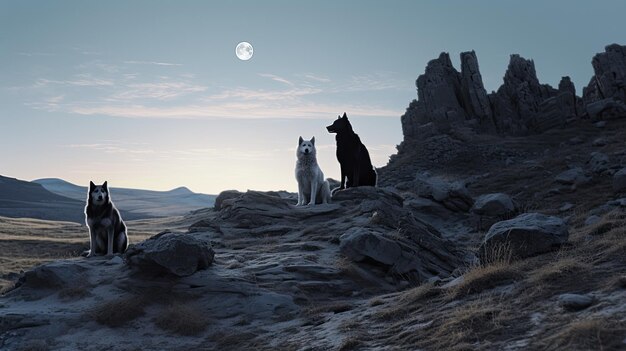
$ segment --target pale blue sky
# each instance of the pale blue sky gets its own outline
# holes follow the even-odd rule
[[[323,128],[339,114],[347,111],[356,131],[368,147],[376,166],[384,166],[401,138],[400,116],[416,94],[414,83],[428,61],[447,50],[458,68],[459,52],[475,49],[487,90],[498,89],[511,53],[534,59],[540,81],[556,86],[562,75],[571,75],[579,94],[592,76],[591,57],[612,42],[624,44],[626,1],[571,2],[567,1],[147,1],[0,1],[0,174],[29,180],[45,177],[58,177],[80,184],[108,179],[111,185],[164,190],[184,185],[197,192],[216,193],[223,189],[296,190],[293,173],[297,137],[317,136],[320,164],[327,177],[339,178],[339,167],[334,155],[334,137]],[[239,41],[248,41],[256,48],[251,61],[238,61],[233,50]]]

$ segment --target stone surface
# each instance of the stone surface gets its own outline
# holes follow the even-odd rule
[[[129,248],[126,253],[125,257],[129,265],[138,267],[141,271],[154,272],[164,271],[179,276],[188,276],[199,270],[206,269],[213,262],[214,252],[209,243],[199,239],[192,235],[179,233],[163,232]]]
[[[605,46],[605,52],[596,54],[593,58],[592,63],[594,71],[594,76],[592,77],[588,86],[583,89],[583,100],[588,104],[605,99],[612,99],[616,101],[626,102],[626,91],[625,87],[626,77],[626,46],[621,46],[617,44],[613,44]]]
[[[576,311],[584,309],[590,306],[594,303],[594,297],[587,295],[576,294],[570,293],[565,293],[567,294],[562,294],[558,296],[558,301],[560,306],[567,310]]]
[[[626,168],[622,168],[622,169],[615,173],[613,177],[613,190],[618,193],[626,191]]]
[[[605,137],[601,137],[593,140],[592,145],[593,146],[599,147],[606,146],[608,143],[607,139]]]
[[[515,209],[513,202],[509,196],[505,194],[501,193],[496,193],[492,194],[488,194],[482,195],[477,198],[471,210],[473,212],[480,215],[493,216],[499,216],[507,214],[513,212]]]
[[[496,91],[489,94],[485,91],[476,55],[474,51],[460,53],[460,72],[453,67],[448,53],[441,53],[439,57],[428,62],[424,73],[418,77],[416,84],[418,91],[417,99],[411,102],[401,120],[405,140],[415,140],[447,132],[454,126],[467,125],[481,132],[517,135],[542,132],[552,129],[562,127],[586,114],[594,120],[626,117],[626,61],[625,57],[626,47],[615,44],[606,47],[605,52],[595,55],[592,62],[595,73],[588,86],[583,89],[583,98],[577,97],[575,87],[569,76],[562,77],[557,89],[539,82],[533,61],[516,54],[510,56],[510,60],[502,84]]]
[[[504,77],[504,83],[495,93],[487,94],[483,84],[475,51],[461,53],[461,72],[457,71],[452,65],[449,55],[444,53],[428,63],[424,74],[419,76],[416,82],[418,90],[418,99],[411,102],[401,120],[405,139],[409,140],[431,136],[435,132],[446,132],[454,125],[465,124],[482,132],[498,132],[504,134],[525,134],[532,131],[539,132],[565,125],[569,120],[574,119],[582,113],[582,100],[576,96],[574,86],[569,77],[563,77],[557,89],[538,82],[533,60],[527,60],[518,55],[511,55],[510,62]],[[428,131],[421,131],[420,126],[432,123]]]
[[[559,212],[565,212],[570,210],[575,206],[571,203],[565,203],[559,208]]]
[[[219,211],[222,207],[223,202],[229,200],[234,199],[242,195],[242,193],[236,190],[225,190],[227,191],[223,191],[216,197],[214,205],[214,210]]]
[[[513,256],[518,257],[527,257],[550,251],[559,247],[563,244],[567,242],[569,235],[568,226],[563,220],[557,217],[534,213],[527,213],[518,216],[512,219],[495,223],[488,231],[479,250],[482,256],[489,255],[489,253],[500,245],[505,245],[510,248]]]
[[[422,197],[431,199],[442,204],[445,207],[453,211],[467,212],[472,206],[474,202],[467,189],[464,182],[460,181],[456,181],[450,182],[440,177],[422,173],[417,175],[414,181],[414,188],[417,194]]]
[[[586,226],[591,225],[596,223],[600,221],[601,217],[600,217],[597,215],[592,215],[588,217],[587,217],[584,223]]]
[[[587,162],[592,172],[596,173],[601,174],[605,172],[609,169],[610,162],[609,158],[606,154],[599,152],[591,152],[590,158]]]
[[[566,185],[578,185],[583,184],[589,181],[589,178],[585,174],[581,167],[576,167],[563,172],[559,174],[555,177],[555,182]]]

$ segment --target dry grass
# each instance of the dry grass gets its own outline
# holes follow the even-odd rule
[[[385,303],[383,299],[379,298],[374,298],[369,301],[369,306],[372,307],[378,306],[383,304]]]
[[[624,348],[623,340],[626,333],[626,323],[606,318],[596,318],[594,319],[586,319],[573,322],[566,327],[560,332],[546,340],[548,348],[552,349],[573,350],[618,350]]]
[[[518,265],[503,261],[494,263],[476,266],[463,275],[463,281],[457,285],[451,288],[448,292],[448,297],[452,299],[458,299],[471,294],[479,293],[486,290],[494,288],[500,285],[507,284],[515,281],[521,279],[523,275]]]
[[[481,263],[484,265],[505,263],[509,263],[513,261],[513,251],[509,242],[499,243],[493,244],[484,249],[481,253]]]
[[[394,345],[403,346],[407,349],[452,350],[475,350],[470,345],[476,342],[481,342],[491,337],[495,338],[499,330],[508,328],[506,324],[511,318],[511,313],[505,306],[494,302],[492,297],[470,302],[466,302],[451,310],[433,315],[434,319],[431,323],[423,320],[410,321],[414,323],[421,322],[412,328],[405,323],[393,326],[389,331],[389,342]]]
[[[590,272],[592,268],[590,264],[585,262],[582,258],[566,257],[546,264],[536,269],[530,273],[528,281],[532,284],[537,285],[551,283],[559,283],[566,278],[570,278],[574,275]]]
[[[314,306],[304,310],[304,315],[316,315],[324,313],[340,313],[348,311],[353,309],[354,305],[350,302],[338,301],[340,302],[335,302]]]
[[[259,336],[255,333],[247,332],[218,332],[210,336],[209,340],[217,343],[215,349],[220,350],[234,350],[255,349],[248,347],[254,345],[253,340]]]
[[[155,318],[154,322],[158,327],[171,332],[182,335],[196,335],[204,331],[209,323],[209,321],[205,314],[199,307],[191,304],[176,302],[163,309],[159,315]]]
[[[131,295],[131,296],[120,298],[119,299],[103,303],[92,310],[90,314],[93,319],[100,324],[112,327],[119,327],[144,315],[145,302],[142,297],[135,295]]]
[[[613,279],[610,283],[610,287],[614,289],[626,289],[626,275],[622,276],[620,276]]]
[[[403,292],[398,296],[397,301],[393,306],[382,309],[374,314],[375,319],[388,321],[407,317],[417,310],[422,306],[421,302],[426,299],[432,298],[438,296],[441,292],[440,288],[436,287],[432,284],[424,284],[422,285]]]

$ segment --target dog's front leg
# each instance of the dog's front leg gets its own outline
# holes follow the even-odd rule
[[[108,227],[107,228],[107,256],[111,256],[113,255],[114,237],[114,226],[112,225]]]
[[[338,189],[344,189],[348,186],[346,184],[347,172],[345,171],[345,167],[342,166],[341,169],[341,177],[340,188]]]
[[[315,205],[316,201],[316,197],[317,193],[318,184],[316,181],[312,181],[311,184],[311,193],[309,205]]]
[[[298,183],[298,201],[296,205],[297,206],[305,205],[304,204],[304,189],[303,185],[299,182]]]
[[[95,230],[90,227],[92,226],[89,226],[90,242],[90,247],[89,251],[86,256],[87,257],[91,257],[95,255],[96,249],[96,235]]]

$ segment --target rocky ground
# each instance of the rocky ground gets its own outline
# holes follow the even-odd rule
[[[499,133],[499,122],[490,130],[479,130],[471,123],[418,135],[431,120],[413,128],[387,166],[379,170],[379,187],[354,188],[336,193],[331,204],[296,208],[296,194],[284,192],[225,191],[216,199],[215,208],[199,210],[170,223],[161,220],[162,233],[130,247],[124,256],[66,259],[38,266],[22,274],[0,299],[0,348],[10,350],[250,350],[626,350],[626,114],[612,113],[578,116],[541,132],[515,136]],[[586,102],[576,101],[584,107],[596,102],[588,92]]]

